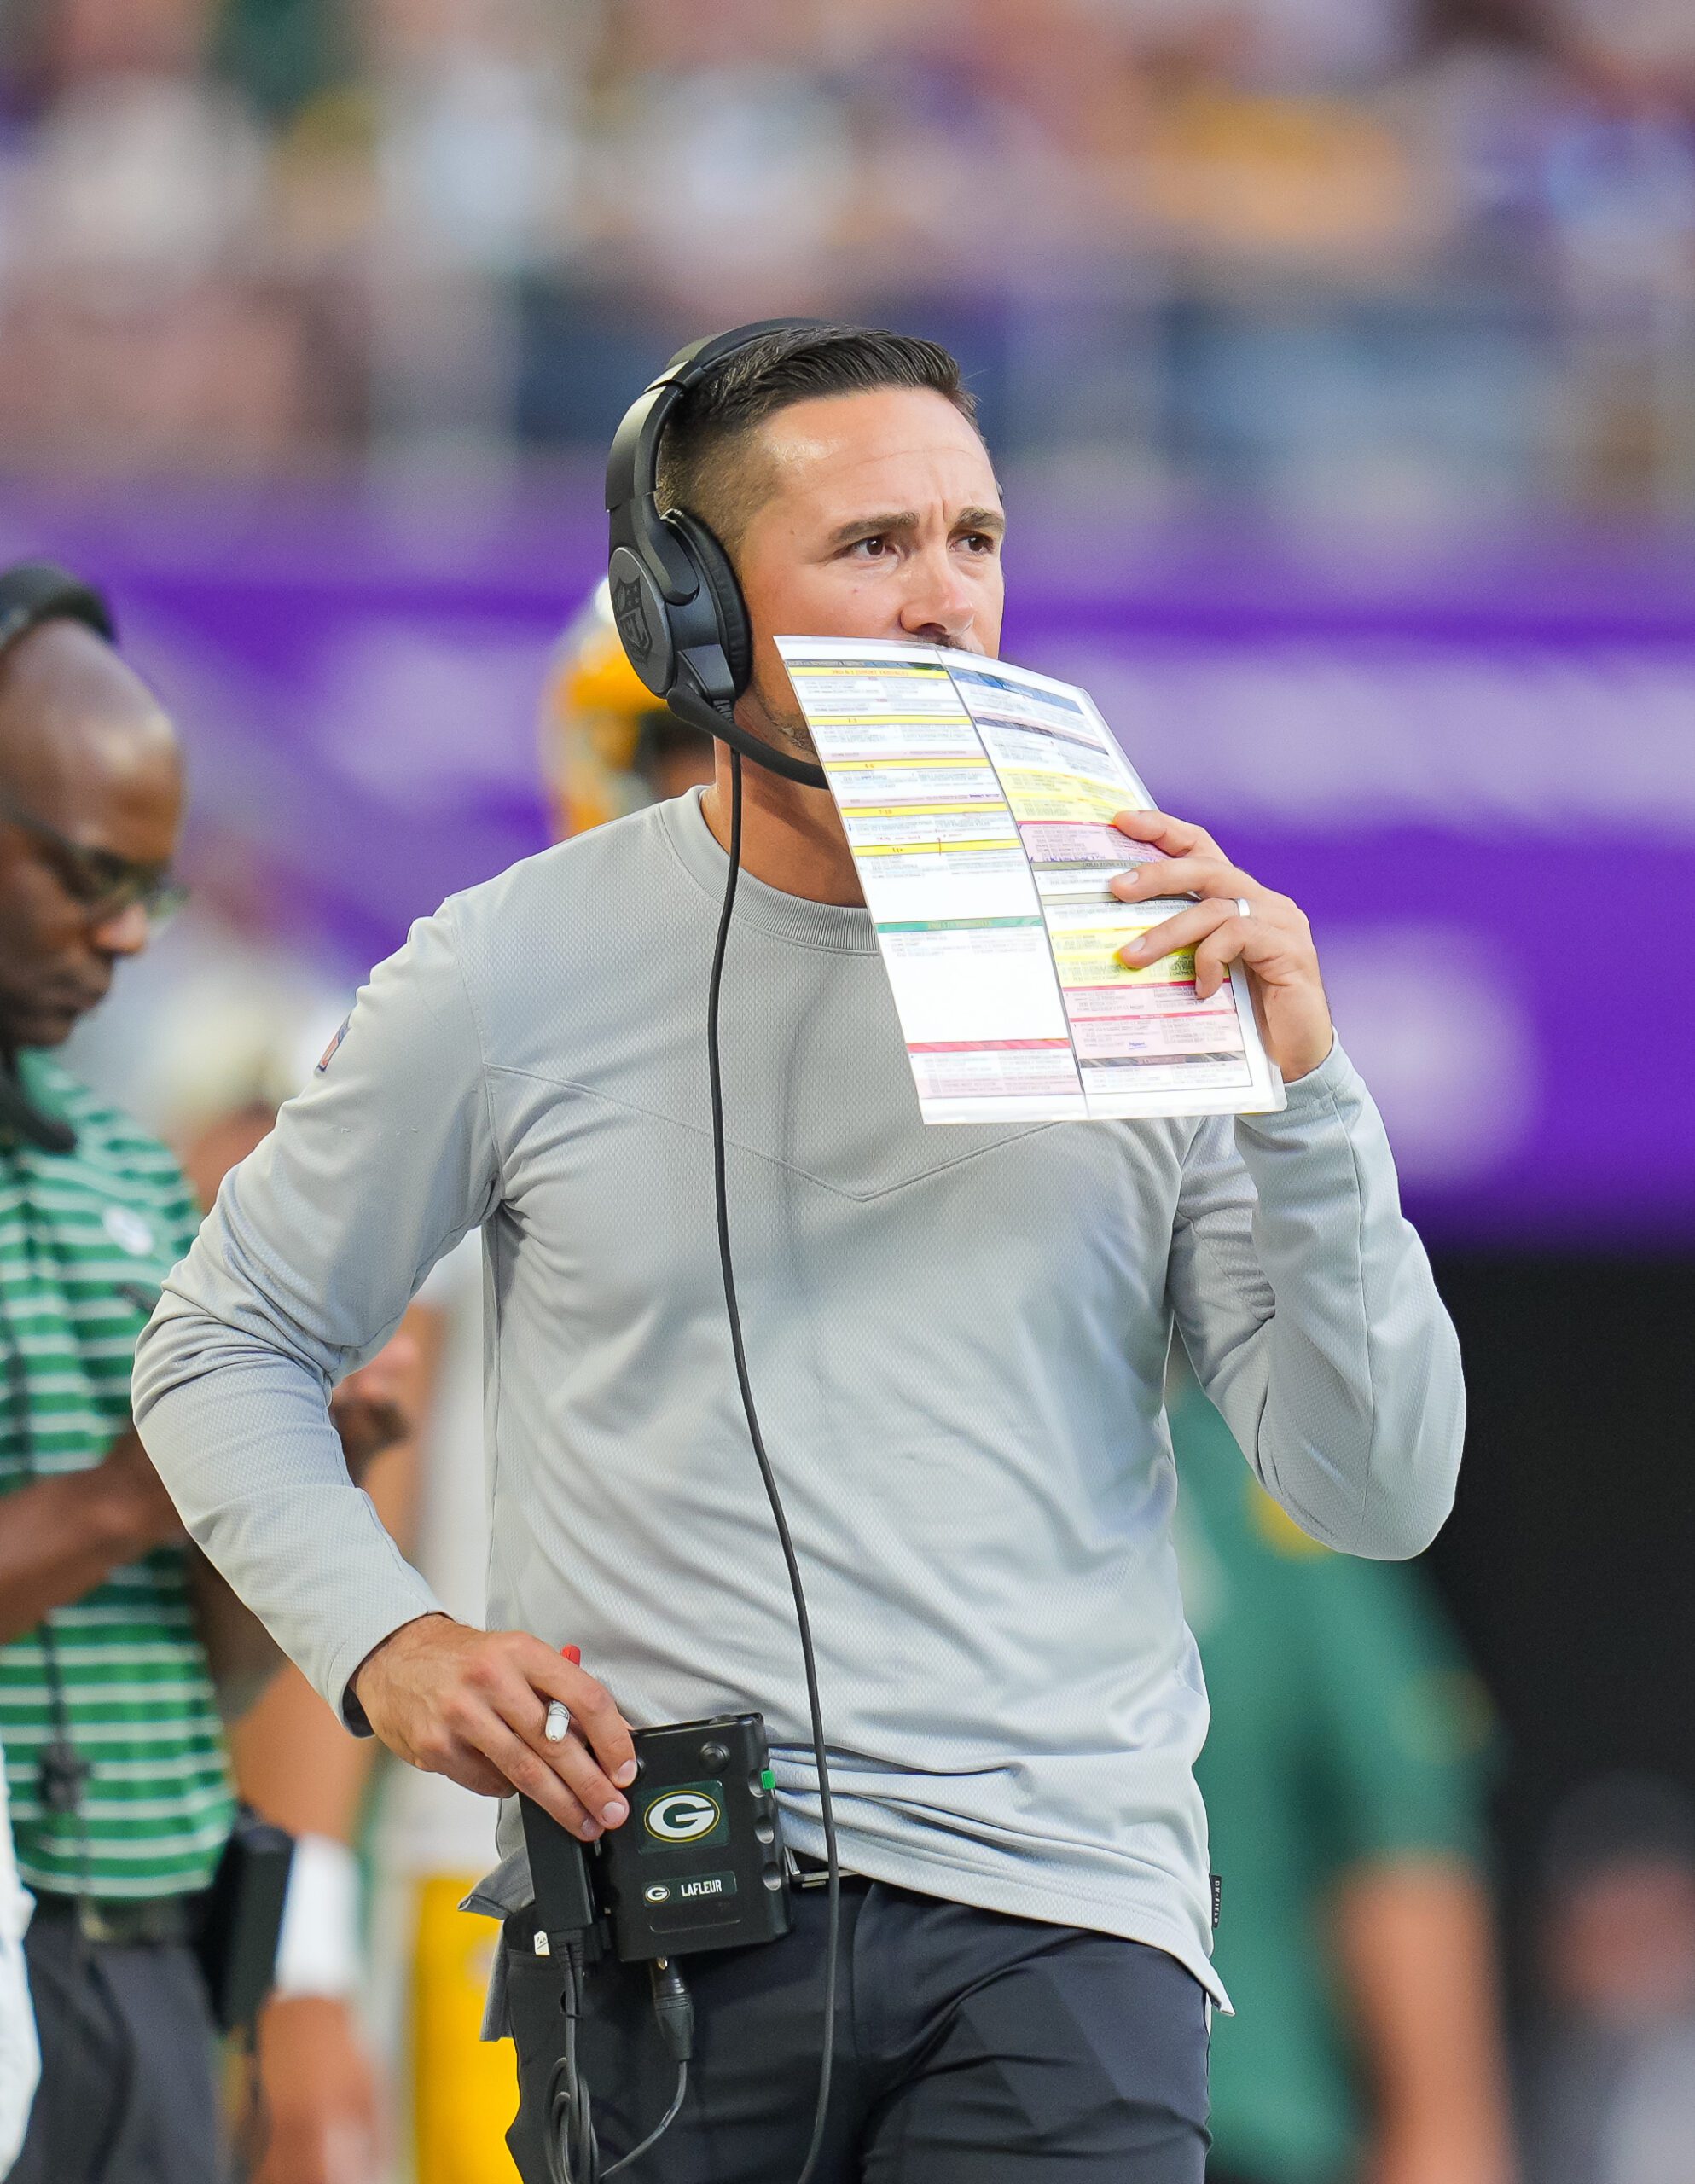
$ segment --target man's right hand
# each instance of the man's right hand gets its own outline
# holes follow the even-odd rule
[[[403,1760],[486,1796],[522,1792],[580,1839],[590,1841],[627,1818],[629,1807],[620,1792],[635,1780],[636,1768],[630,1730],[605,1687],[538,1639],[523,1632],[483,1632],[435,1613],[404,1624],[364,1658],[351,1685],[375,1734]],[[550,1745],[543,1736],[548,1705],[554,1699],[565,1703],[572,1726],[563,1741]]]
[[[125,1560],[160,1545],[182,1543],[187,1537],[186,1530],[133,1424],[114,1441],[90,1476],[90,1483],[113,1530],[113,1543]]]
[[[0,1644],[34,1629],[51,1610],[82,1599],[111,1572],[160,1546],[183,1543],[185,1529],[133,1426],[120,1434],[99,1463],[85,1470],[50,1475],[15,1487],[5,1498],[5,1524],[0,1527]]]

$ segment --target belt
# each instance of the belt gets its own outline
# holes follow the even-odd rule
[[[788,1846],[786,1852],[789,1862],[791,1886],[804,1891],[827,1888],[828,1875],[826,1862]],[[504,1929],[520,1955],[528,1955],[535,1949],[537,1929],[533,1903],[506,1915],[503,1924]],[[843,1888],[868,1886],[867,1877],[844,1869],[839,1875]]]
[[[787,1850],[792,1869],[792,1885],[804,1891],[827,1887],[828,1872],[827,1862],[790,1847]],[[841,1868],[839,1877],[843,1886],[867,1885],[866,1877]]]
[[[87,1942],[113,1946],[185,1945],[196,1939],[201,1922],[202,1898],[185,1896],[132,1900],[82,1897],[36,1891],[35,1918],[77,1926]]]

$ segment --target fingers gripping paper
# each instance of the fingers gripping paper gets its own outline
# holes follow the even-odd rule
[[[1188,897],[1120,903],[1109,892],[1112,874],[1164,853],[1126,837],[1111,823],[1119,810],[1152,808],[1147,794],[1086,692],[997,660],[926,645],[784,637],[776,640],[840,812],[880,944],[926,1123],[1163,1117],[1276,1110],[1285,1103],[1280,1077],[1263,1049],[1242,967],[1207,1001],[1197,997],[1191,952],[1130,969],[1116,953],[1129,938],[1174,914]]]

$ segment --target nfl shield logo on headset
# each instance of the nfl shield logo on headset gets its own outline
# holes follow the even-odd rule
[[[652,636],[645,607],[641,584],[636,577],[619,577],[613,582],[612,603],[617,630],[631,658],[645,659],[652,648]]]

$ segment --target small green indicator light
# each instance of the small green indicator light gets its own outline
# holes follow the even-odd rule
[[[774,1771],[768,1767],[762,1773],[761,1780],[763,1789],[769,1793],[774,1793],[776,1787],[776,1780]]]

